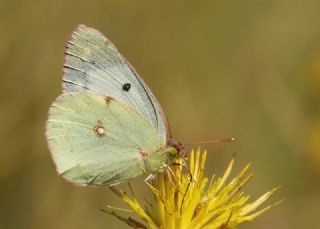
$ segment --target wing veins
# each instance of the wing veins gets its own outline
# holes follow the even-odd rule
[[[97,57],[98,59],[103,60],[103,57],[107,59],[107,60],[113,64],[117,64],[114,62],[113,62],[108,58],[107,57],[107,56],[102,53],[99,52],[98,49],[96,49],[94,50],[102,55],[102,57],[99,56],[94,53],[91,52],[90,50],[91,49],[87,49],[80,45],[76,43],[70,42],[69,40],[69,44],[73,45],[82,49],[90,52],[90,54],[91,54]],[[117,75],[113,70],[110,69],[112,68],[109,69],[112,74]],[[88,60],[87,62],[89,63],[95,66],[96,67],[93,63],[90,63]],[[66,53],[70,55],[70,53],[66,52]],[[113,75],[107,74],[111,76]],[[71,48],[69,47],[68,47],[69,49]],[[74,56],[76,55],[74,54],[73,54]]]
[[[88,90],[90,89],[86,86],[78,83],[76,83],[76,82],[64,79],[63,78],[63,82],[69,83],[74,85],[82,87]]]
[[[96,67],[102,71],[106,74],[114,79],[118,82],[119,82],[120,86],[122,86],[122,83],[116,78],[109,74],[104,69],[100,68],[95,65],[93,65],[90,61],[83,58],[73,53],[66,51],[66,55],[67,54],[76,58],[78,58],[85,62],[86,62]],[[147,113],[143,105],[141,108],[136,101],[132,99],[128,96],[122,96],[127,103],[128,104],[136,103],[136,107],[140,108],[140,109],[144,116],[148,117]],[[138,94],[133,91],[133,92],[139,100],[142,104],[143,102],[143,101]],[[79,70],[77,69],[68,65],[65,65],[65,67],[68,67],[72,69]],[[95,76],[93,77],[100,79],[103,83],[104,79],[103,81],[101,78],[94,75]],[[88,89],[86,90],[90,90],[88,87],[84,86],[81,87]],[[72,81],[65,81],[72,84],[74,82]],[[87,74],[89,73],[78,70],[88,75],[90,74]],[[154,105],[150,102],[152,106],[154,111]],[[145,90],[144,88],[139,81],[138,82],[142,87]],[[157,124],[158,126],[158,121],[156,116]],[[75,85],[80,86],[82,85],[78,85],[74,83]],[[128,98],[129,98],[131,102],[129,102]],[[150,95],[147,95],[147,99],[148,97]],[[92,75],[90,75],[90,76],[94,76]],[[135,77],[137,78],[136,75]],[[148,100],[150,101],[150,99]]]
[[[90,128],[90,126],[82,124],[82,123],[77,122],[67,121],[61,120],[49,119],[48,122],[64,123],[75,124],[73,125],[88,127]]]
[[[103,83],[104,83],[104,82],[103,78],[102,78],[95,74],[90,74],[87,72],[85,72],[70,65],[66,65],[65,63],[64,67],[70,69],[81,72],[82,73],[86,74],[86,75],[94,78],[97,79]],[[90,89],[86,88],[86,89],[90,91]],[[77,58],[79,57],[73,56]],[[117,92],[116,94],[118,94]]]
[[[147,97],[152,105],[156,120],[157,124],[157,130],[158,128],[158,120],[157,115],[154,110],[155,109],[153,103],[144,87],[143,83],[142,85],[139,79],[131,68],[127,61],[119,52],[115,47],[116,51],[115,54],[116,54],[121,62],[119,66],[121,66],[123,70],[127,72],[128,75],[129,71],[132,73],[137,80],[139,85],[142,87],[147,95]],[[99,53],[109,61],[112,63],[116,64],[117,63],[108,58],[108,56],[104,54],[106,53],[100,52],[98,48],[97,50],[97,46],[95,43],[76,32],[73,33],[76,35],[80,38],[92,44],[95,47],[91,47],[98,53]],[[83,47],[82,46],[75,43],[71,40],[70,39],[69,43],[74,45],[85,50],[90,51],[90,50]],[[69,53],[71,52],[66,52],[66,53],[75,57],[77,57],[88,63],[93,64],[89,61],[84,59],[74,54]],[[144,116],[148,117],[148,111],[147,113],[145,109],[142,105],[142,109],[141,111],[144,115]],[[134,93],[139,100],[143,103],[143,101],[137,93]],[[122,85],[122,83],[116,78],[111,75],[107,74],[110,76],[117,81]],[[141,108],[134,100],[130,99],[132,101],[131,102],[135,103],[137,108],[138,106],[141,110]],[[107,72],[100,68],[94,65],[94,66],[103,71],[107,73]],[[102,35],[104,39],[108,40],[107,38]],[[128,100],[124,99],[126,100],[128,104],[130,104]],[[115,46],[112,43],[113,47]],[[97,55],[94,56],[98,57]],[[126,98],[126,96],[123,97]]]
[[[154,115],[156,119],[157,129],[158,132],[158,128],[159,126],[158,125],[159,123],[157,114],[156,109],[150,96],[148,92],[145,87],[141,81],[142,80],[138,78],[140,77],[136,75],[134,70],[133,70],[130,65],[126,60],[126,64],[129,66],[129,70],[130,69],[132,73],[138,81],[143,89],[145,93],[146,94],[149,101],[152,106]]]
[[[120,89],[122,85],[122,84],[118,79],[109,74],[104,69],[100,68],[97,66],[90,63],[90,61],[83,58],[73,53],[66,51],[66,55],[67,54],[76,58],[78,58],[85,62],[86,62],[92,65],[98,69],[102,71],[107,75],[114,79],[120,84]],[[131,104],[130,103],[128,100],[128,98],[130,98],[131,103],[135,103],[139,108],[138,103],[134,102],[136,101],[134,100],[127,96],[122,96],[127,103],[127,104]],[[148,117],[145,109],[142,107],[143,109],[140,111],[145,114],[144,115]],[[144,101],[139,97],[137,93],[134,93],[138,99],[142,102]],[[81,86],[88,90],[91,90],[88,87],[84,86]],[[94,77],[99,79],[103,82],[105,80],[103,80],[99,77]],[[65,81],[71,83],[74,81]],[[87,72],[83,72],[86,74],[89,75]],[[80,86],[82,85],[77,85],[79,86]],[[84,71],[80,71],[82,72]],[[76,85],[78,84],[74,84]]]

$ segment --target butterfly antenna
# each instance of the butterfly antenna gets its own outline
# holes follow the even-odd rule
[[[235,140],[235,138],[222,138],[224,139],[219,139],[204,141],[198,141],[184,144],[187,145],[202,144],[209,144],[214,143],[212,144],[219,143],[223,143],[234,142]]]

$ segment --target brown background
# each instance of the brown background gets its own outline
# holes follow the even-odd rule
[[[240,228],[317,228],[320,206],[320,120],[319,116],[320,76],[320,2],[316,0],[278,0],[208,1],[172,0],[155,1],[146,0],[82,1],[0,0],[0,228],[123,228],[124,224],[98,210],[108,203],[117,206],[122,206],[117,198],[106,188],[81,188],[72,186],[57,175],[49,154],[44,136],[44,127],[48,108],[56,96],[60,94],[64,44],[67,38],[77,24],[83,23],[97,28],[110,38],[144,78],[159,99],[168,116],[175,139],[185,142],[231,136],[238,140],[232,144],[204,146],[209,152],[206,172],[208,176],[214,173],[220,176],[235,151],[237,155],[236,172],[248,162],[253,162],[253,170],[256,175],[246,190],[254,198],[276,186],[283,185],[282,189],[270,202],[285,198],[285,202],[252,223],[245,224]],[[140,177],[133,184],[137,196],[143,198],[146,189]]]

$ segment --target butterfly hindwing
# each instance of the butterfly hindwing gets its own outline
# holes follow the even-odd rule
[[[165,146],[170,137],[170,133],[166,118],[160,105],[151,91],[131,66],[111,42],[98,31],[92,28],[81,25],[72,33],[71,39],[67,42],[64,70],[63,84],[65,93],[77,91],[92,91],[106,96],[110,96],[130,106],[137,112],[144,116],[153,126],[157,131],[158,138],[161,145]]]
[[[113,185],[125,180],[138,176],[144,173],[144,168],[141,150],[146,150],[150,152],[155,152],[159,146],[157,135],[157,130],[141,115],[125,104],[110,97],[89,92],[75,92],[64,94],[57,98],[50,109],[47,124],[47,138],[51,152],[59,173],[68,180],[77,184],[88,185]]]

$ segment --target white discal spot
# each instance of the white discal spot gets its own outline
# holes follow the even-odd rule
[[[105,127],[104,127],[102,122],[100,121],[98,121],[98,122],[94,129],[95,133],[100,137],[104,136],[106,135],[106,131]]]
[[[105,135],[106,131],[105,131],[104,127],[98,127],[97,130],[98,135]]]

